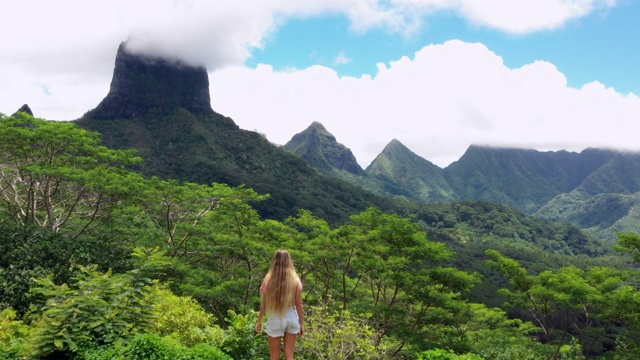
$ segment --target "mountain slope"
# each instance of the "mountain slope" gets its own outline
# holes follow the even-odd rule
[[[125,45],[121,45],[118,52],[111,88],[106,98],[95,108],[76,121],[81,127],[100,132],[105,145],[114,148],[136,148],[145,161],[140,170],[143,174],[207,184],[214,182],[224,183],[234,186],[243,184],[261,193],[270,193],[271,199],[254,205],[264,217],[283,219],[294,214],[301,208],[308,209],[332,222],[345,221],[349,215],[371,206],[388,208],[388,202],[346,182],[322,176],[302,159],[277,147],[255,132],[241,130],[231,119],[216,113],[210,108],[207,72],[201,68],[191,68],[183,64],[140,56],[128,53]],[[186,73],[186,78],[179,78]]]
[[[335,137],[325,129],[323,125],[317,122],[313,122],[308,128],[292,137],[292,139],[283,146],[284,149],[298,155],[307,161],[310,165],[326,175],[335,176],[342,170],[355,175],[363,175],[364,172],[356,160],[350,149],[337,142]]]
[[[305,136],[297,135],[285,147],[300,155],[320,171],[328,175],[343,179],[377,194],[394,196],[418,202],[461,200],[486,201],[508,205],[526,212],[554,221],[568,221],[603,239],[615,241],[617,232],[640,232],[638,222],[640,207],[640,154],[590,148],[579,153],[563,151],[543,152],[527,149],[497,148],[470,146],[461,158],[446,168],[442,169],[413,153],[397,140],[391,141],[362,174],[354,174],[340,169],[324,155],[336,149],[346,149],[323,127],[316,123],[306,131]],[[320,128],[315,138],[309,137],[314,127]]]
[[[303,158],[312,166],[325,175],[344,180],[381,196],[388,196],[421,202],[426,201],[438,201],[453,200],[455,196],[441,173],[442,169],[413,153],[397,140],[393,139],[369,166],[363,171],[356,161],[350,149],[337,142],[336,138],[321,124],[314,121],[307,129],[293,136],[291,140],[285,144],[283,148]]]
[[[577,187],[571,192],[558,195],[538,210],[535,214],[548,219],[562,221],[569,221],[579,226],[595,236],[610,241],[615,241],[619,232],[631,232],[640,233],[640,155],[627,153],[616,153],[604,164],[591,174]]]
[[[457,197],[442,174],[442,169],[412,152],[398,140],[393,139],[365,170],[368,176],[377,179],[382,187],[381,191],[388,194],[401,195],[409,199],[417,201],[443,201],[452,200]]]
[[[534,150],[492,148],[471,146],[460,159],[444,169],[444,175],[460,199],[492,201],[510,205],[528,212],[533,213],[557,195],[571,191],[584,182],[589,175],[602,166],[616,153],[612,151],[591,149],[578,153],[564,151],[552,152],[541,152]]]

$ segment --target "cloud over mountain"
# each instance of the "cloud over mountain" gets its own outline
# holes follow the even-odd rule
[[[483,45],[455,40],[438,45],[426,46],[412,58],[404,57],[388,64],[379,64],[377,75],[357,77],[340,77],[331,69],[319,66],[287,72],[279,72],[266,65],[253,69],[238,67],[211,74],[212,96],[215,109],[233,118],[241,127],[266,133],[273,142],[284,144],[294,134],[305,128],[313,121],[321,122],[344,144],[351,149],[361,165],[365,168],[392,138],[396,138],[419,155],[443,167],[457,159],[470,144],[485,144],[553,150],[565,149],[579,151],[587,147],[609,147],[637,149],[636,135],[639,131],[640,98],[634,94],[622,95],[598,82],[589,83],[578,89],[568,86],[564,75],[549,62],[539,61],[514,69],[505,66],[501,58]]]
[[[578,88],[568,87],[565,75],[549,62],[537,61],[516,69],[504,65],[502,58],[483,45],[459,41],[427,46],[410,56],[397,57],[395,61],[380,63],[376,73],[355,77],[340,77],[334,69],[318,66],[286,72],[275,71],[268,64],[252,69],[243,66],[251,54],[272,42],[280,28],[290,21],[330,16],[344,18],[356,34],[371,31],[409,35],[429,26],[434,14],[451,14],[476,27],[494,29],[510,34],[522,34],[555,28],[595,13],[604,13],[618,4],[615,0],[452,0],[254,0],[162,0],[60,1],[28,0],[1,3],[2,14],[0,50],[0,112],[9,113],[28,102],[36,116],[61,120],[75,119],[98,104],[107,93],[118,43],[128,39],[129,50],[206,66],[211,74],[212,107],[217,111],[234,118],[240,126],[265,133],[272,141],[283,143],[314,120],[324,123],[345,145],[351,147],[361,165],[366,166],[391,138],[398,138],[416,153],[442,166],[458,158],[470,143],[514,145],[553,149],[562,148],[580,150],[586,146],[634,147],[640,103],[636,95],[623,95],[597,81]],[[349,49],[335,60],[343,66],[357,60]]]

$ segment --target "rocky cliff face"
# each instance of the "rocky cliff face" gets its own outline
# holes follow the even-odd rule
[[[13,114],[11,115],[14,116],[21,112],[24,112],[31,116],[34,116],[32,111],[28,105],[29,104],[24,104]]]
[[[156,111],[162,113],[178,108],[182,108],[196,115],[206,115],[213,114],[210,101],[208,73],[204,67],[192,67],[177,61],[158,58],[127,52],[126,43],[122,43],[119,47],[116,58],[114,71],[109,93],[103,101],[94,109],[87,113],[84,117],[98,120],[111,119],[126,119],[143,115],[150,111]]]

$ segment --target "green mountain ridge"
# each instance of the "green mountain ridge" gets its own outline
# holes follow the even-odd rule
[[[361,169],[350,150],[341,144],[319,123],[315,123],[285,146],[279,148],[257,133],[240,129],[232,120],[209,109],[201,110],[208,97],[208,80],[191,75],[180,81],[175,81],[175,77],[191,71],[180,64],[124,54],[126,47],[120,46],[111,88],[104,101],[75,122],[81,127],[99,132],[105,145],[115,149],[136,148],[145,161],[138,170],[146,175],[205,184],[217,182],[235,186],[245,185],[263,194],[270,194],[270,198],[253,206],[266,218],[282,219],[295,214],[301,209],[309,210],[332,223],[344,222],[351,215],[372,206],[413,217],[422,222],[421,214],[430,211],[422,207],[430,201],[449,201],[457,198],[455,191],[448,183],[443,170],[418,156],[396,140],[392,141],[366,170]],[[133,89],[147,89],[142,93],[136,93],[134,100],[125,97]],[[207,73],[196,68],[193,73],[204,77]],[[305,156],[306,161],[291,153],[291,149]],[[200,95],[183,97],[184,93]],[[309,165],[309,159],[315,163],[315,168]],[[153,89],[160,89],[160,93],[154,93]]]
[[[411,151],[397,140],[393,139],[364,171],[360,168],[352,154],[351,150],[336,141],[335,137],[331,134],[319,122],[314,122],[305,130],[293,136],[291,140],[285,144],[283,148],[301,157],[323,174],[344,180],[381,196],[397,197],[411,201],[448,201],[456,198],[446,180],[440,173],[441,171],[437,166],[420,157]],[[349,159],[350,166],[332,165],[337,163],[335,159]]]
[[[126,46],[121,45],[118,51],[111,88],[104,100],[95,108],[76,121],[80,127],[99,132],[105,145],[115,149],[136,148],[145,162],[138,170],[146,175],[205,184],[216,182],[237,186],[244,185],[264,194],[270,194],[270,198],[254,206],[266,218],[283,219],[296,213],[301,209],[307,209],[331,222],[347,221],[349,215],[372,206],[389,209],[388,201],[341,180],[321,175],[305,161],[273,144],[257,133],[240,129],[231,119],[212,111],[209,100],[207,72],[200,68],[190,69],[181,64],[127,54]],[[187,78],[179,78],[186,73]],[[128,95],[135,93],[133,99]]]
[[[605,240],[614,241],[618,232],[636,232],[640,230],[635,221],[635,209],[640,208],[639,196],[635,196],[640,190],[640,154],[603,149],[589,148],[579,153],[564,151],[540,151],[529,149],[499,148],[471,145],[460,159],[443,169],[422,158],[394,138],[365,170],[365,174],[356,176],[324,167],[323,173],[343,179],[380,195],[398,197],[420,202],[461,200],[494,202],[511,206],[530,214],[534,214],[554,221],[568,221]],[[312,148],[316,156],[315,163],[324,152],[323,145],[336,149],[337,144],[317,143],[302,144],[298,140],[296,147],[284,146],[306,159],[297,149],[305,147]],[[336,139],[326,135],[326,139]]]
[[[364,173],[351,151],[343,145],[337,142],[335,137],[326,130],[323,125],[317,122],[313,122],[306,130],[293,136],[291,140],[282,147],[286,150],[295,153],[307,161],[310,165],[326,175],[334,175],[343,171],[356,175],[363,175]]]

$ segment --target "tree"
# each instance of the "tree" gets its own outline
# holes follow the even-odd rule
[[[139,259],[140,265],[135,269],[123,274],[113,274],[110,270],[104,273],[98,272],[95,266],[79,266],[71,284],[55,285],[50,276],[37,280],[38,286],[32,290],[46,297],[46,304],[31,315],[36,318],[33,323],[34,330],[29,341],[32,348],[32,355],[39,358],[50,354],[69,355],[78,351],[83,344],[92,343],[102,346],[122,341],[144,331],[152,326],[154,294],[153,290],[154,282],[151,277],[157,277],[159,269],[167,265],[167,261],[160,252],[136,249],[134,256]]]
[[[618,243],[615,247],[615,249],[623,253],[630,254],[635,262],[640,263],[640,235],[633,233],[618,233]]]
[[[363,284],[367,290],[376,329],[379,334],[392,336],[400,340],[400,343],[390,356],[396,356],[408,345],[418,348],[424,347],[430,341],[434,341],[438,334],[434,332],[434,324],[445,324],[459,321],[458,315],[463,314],[467,304],[460,299],[460,292],[469,290],[477,281],[477,276],[451,268],[442,266],[443,261],[451,257],[451,252],[442,244],[428,241],[426,234],[414,223],[397,215],[382,214],[378,209],[371,209],[352,217],[353,223],[359,228],[365,256],[360,262],[359,272],[364,272]]]
[[[55,284],[70,283],[73,273],[71,268],[75,265],[86,265],[95,264],[105,271],[110,267],[116,272],[122,272],[131,268],[129,252],[106,241],[96,241],[89,239],[73,239],[40,227],[19,225],[10,223],[0,224],[0,310],[9,307],[17,311],[20,318],[27,312],[32,305],[40,306],[41,299],[30,292],[31,288],[35,286],[32,278],[40,278],[52,274],[52,280]]]
[[[572,266],[560,268],[556,271],[544,271],[537,275],[531,275],[515,261],[504,256],[494,250],[487,250],[491,263],[509,278],[513,286],[512,290],[504,289],[500,291],[509,296],[513,306],[526,308],[534,321],[542,329],[541,342],[555,345],[555,350],[551,358],[557,358],[563,348],[576,338],[584,356],[593,356],[601,354],[604,347],[613,348],[615,343],[615,336],[611,328],[632,325],[638,317],[637,310],[640,306],[640,292],[629,282],[632,274],[627,271],[604,267],[592,267],[585,271]]]
[[[366,318],[357,317],[348,311],[333,312],[323,306],[315,306],[306,308],[305,322],[306,334],[300,339],[299,352],[304,356],[319,360],[376,359],[381,359],[385,351],[385,346],[376,346],[376,332],[369,324]]]
[[[8,218],[21,225],[33,224],[58,232],[62,232],[71,237],[77,237],[87,232],[108,218],[110,210],[135,190],[135,185],[140,176],[126,170],[126,166],[138,163],[141,159],[134,156],[135,150],[111,150],[101,145],[98,133],[80,129],[72,122],[54,122],[36,118],[22,112],[14,116],[0,118],[0,204],[0,218]]]

